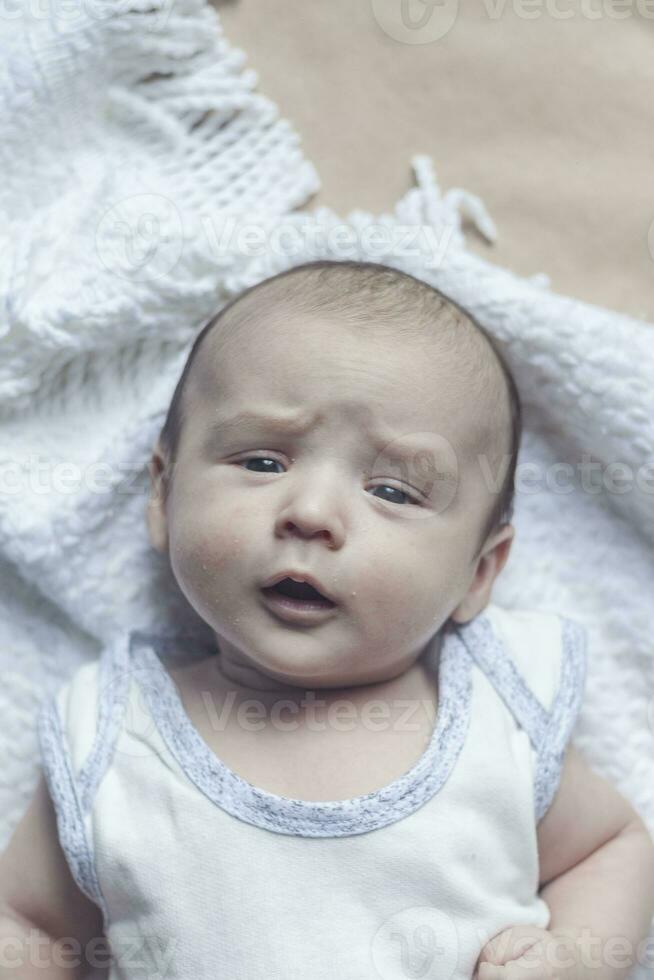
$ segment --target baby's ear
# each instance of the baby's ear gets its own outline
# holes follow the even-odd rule
[[[150,477],[150,492],[146,517],[150,541],[154,549],[163,554],[168,551],[168,537],[165,492],[165,481],[168,475],[168,467],[166,455],[158,441],[148,464],[148,469]]]
[[[509,555],[512,542],[515,535],[515,528],[510,524],[505,524],[490,537],[482,550],[476,563],[474,576],[467,592],[450,616],[453,621],[462,624],[469,622],[485,608],[491,600],[492,588],[495,580],[505,565]]]

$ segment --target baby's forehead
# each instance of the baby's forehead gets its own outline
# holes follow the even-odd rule
[[[265,366],[274,348],[281,355],[286,380],[307,370],[302,354],[309,351],[318,365],[328,342],[337,350],[350,341],[362,354],[362,361],[373,375],[378,370],[382,351],[385,377],[396,367],[397,384],[405,405],[413,400],[419,415],[424,418],[423,397],[437,405],[434,421],[437,425],[442,414],[455,421],[462,448],[493,451],[503,442],[510,423],[510,408],[506,380],[489,342],[471,321],[464,325],[458,316],[455,329],[448,311],[428,328],[410,330],[406,322],[385,321],[355,322],[319,311],[310,315],[289,305],[282,297],[267,305],[253,302],[237,304],[210,330],[198,352],[195,376],[197,393],[204,404],[216,405],[225,395],[238,396],[243,379],[270,381]],[[347,369],[338,387],[342,393],[347,389]],[[441,331],[441,319],[448,321]]]
[[[417,371],[442,386],[447,382],[453,392],[458,379],[463,384],[482,359],[479,341],[462,334],[455,340],[434,322],[432,330],[412,326],[409,320],[380,320],[372,316],[351,318],[318,309],[308,312],[278,302],[264,308],[251,304],[244,310],[235,307],[210,330],[197,356],[198,365],[211,383],[226,383],[235,372],[249,370],[253,361],[261,366],[274,351],[283,357],[285,369],[298,371],[306,369],[300,357],[305,354],[318,364],[330,353],[347,352],[345,356],[361,357],[373,372],[382,363],[387,373],[394,370],[404,382],[410,382],[407,369],[414,379]],[[300,355],[286,362],[286,355]]]
[[[333,380],[341,396],[349,389],[368,388],[371,392],[406,403],[438,400],[439,395],[450,404],[465,398],[467,369],[463,357],[433,336],[410,342],[403,336],[388,329],[377,330],[375,323],[360,330],[338,319],[317,314],[312,317],[277,315],[277,311],[271,311],[259,318],[234,325],[228,324],[208,337],[197,357],[197,371],[200,393],[213,399],[217,393],[237,394],[240,388],[282,388],[284,382],[291,391],[304,378]]]

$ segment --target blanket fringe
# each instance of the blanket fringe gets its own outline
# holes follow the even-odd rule
[[[398,206],[398,211],[405,208],[417,211],[419,216],[417,223],[427,223],[436,228],[445,223],[454,225],[458,234],[458,242],[463,248],[462,218],[467,218],[490,243],[495,243],[498,237],[496,227],[483,201],[477,196],[463,189],[453,188],[443,195],[438,184],[432,158],[426,155],[415,155],[411,161],[418,186],[407,193]]]

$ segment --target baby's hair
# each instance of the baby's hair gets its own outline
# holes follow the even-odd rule
[[[495,461],[503,459],[502,442],[508,457],[501,486],[482,528],[476,552],[477,557],[489,536],[512,519],[514,506],[514,479],[522,432],[522,413],[520,397],[513,377],[495,341],[469,312],[434,287],[402,271],[377,263],[348,260],[319,260],[293,267],[252,286],[226,304],[200,331],[193,344],[173,394],[159,439],[160,447],[166,459],[166,470],[162,478],[162,494],[165,501],[172,483],[184,419],[183,395],[188,377],[199,350],[210,332],[217,334],[218,344],[228,339],[230,332],[239,324],[253,321],[277,307],[296,315],[332,315],[358,332],[430,342],[441,341],[444,352],[454,350],[460,357],[456,364],[467,368],[466,379],[477,393],[482,405],[479,436],[486,449],[491,445]],[[497,419],[508,415],[508,424],[498,438]],[[505,381],[498,384],[500,374]]]

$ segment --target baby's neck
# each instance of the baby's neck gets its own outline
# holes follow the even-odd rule
[[[309,701],[318,701],[327,707],[332,703],[345,700],[356,706],[375,701],[383,702],[416,696],[436,680],[438,663],[442,646],[442,632],[431,639],[417,659],[406,669],[395,676],[372,682],[368,681],[354,685],[326,685],[294,686],[266,675],[242,661],[233,659],[220,652],[208,662],[208,679],[212,687],[216,687],[222,695],[238,701],[254,700],[270,706],[281,701],[297,704]]]

